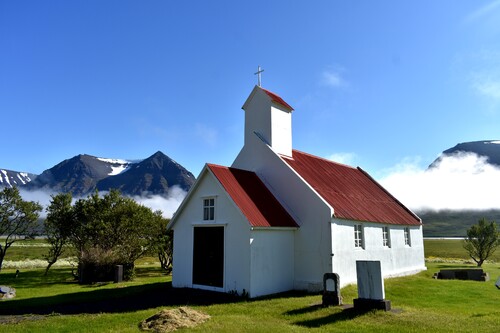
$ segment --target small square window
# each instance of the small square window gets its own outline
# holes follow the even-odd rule
[[[360,224],[356,225],[354,225],[354,242],[355,248],[364,248],[363,232],[362,225]]]
[[[386,227],[382,227],[383,245],[385,247],[391,247],[390,242],[390,234],[389,227],[385,226]]]
[[[215,216],[215,199],[213,198],[207,198],[203,200],[203,220],[208,221],[213,221]]]
[[[407,246],[411,246],[411,242],[410,229],[407,227],[405,227],[404,230],[404,237],[405,245]]]

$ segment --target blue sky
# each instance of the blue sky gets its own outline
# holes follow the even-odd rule
[[[296,149],[362,167],[378,179],[385,177],[401,164],[410,161],[414,167],[424,169],[442,151],[460,142],[500,138],[500,1],[227,1],[0,1],[0,113],[2,117],[0,168],[39,173],[63,160],[82,153],[109,158],[140,159],[161,150],[197,176],[206,161],[229,166],[243,145],[243,113],[241,107],[257,81],[255,74],[258,65],[263,66],[262,86],[280,95],[293,107],[293,144]]]

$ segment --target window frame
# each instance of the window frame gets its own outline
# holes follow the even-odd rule
[[[361,224],[355,224],[354,227],[354,247],[357,249],[363,249],[365,248],[364,235],[363,225]]]
[[[202,199],[202,208],[203,206],[202,215],[202,220],[205,221],[215,221],[216,213],[216,198],[214,197],[205,197],[203,198]]]
[[[384,248],[391,248],[390,229],[388,226],[383,226],[382,229],[382,244]]]
[[[405,227],[404,230],[404,240],[405,246],[411,247],[411,238],[410,229],[409,227]]]

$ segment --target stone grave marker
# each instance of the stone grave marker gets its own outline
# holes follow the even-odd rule
[[[342,299],[340,293],[340,279],[338,274],[334,273],[325,273],[323,277],[323,287],[322,306],[338,305],[342,305]]]
[[[499,290],[500,288],[500,277],[499,277],[496,282],[495,285]]]
[[[382,274],[380,261],[356,261],[358,294],[358,298],[354,300],[354,307],[357,309],[364,310],[379,309],[387,311],[391,310],[391,303],[389,300],[385,300],[385,293],[383,276]]]

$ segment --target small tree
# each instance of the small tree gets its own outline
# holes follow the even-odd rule
[[[75,224],[71,228],[70,242],[77,251],[80,273],[83,273],[84,280],[104,278],[110,274],[115,265],[124,265],[124,279],[133,277],[134,262],[150,249],[157,223],[162,223],[160,213],[154,213],[151,209],[137,203],[133,199],[122,196],[117,190],[113,190],[100,198],[97,192],[84,199],[78,200],[73,207]]]
[[[36,235],[37,222],[39,216],[39,212],[42,211],[42,206],[38,203],[30,201],[24,201],[21,196],[19,191],[16,187],[10,188],[5,187],[0,193],[0,235],[6,237],[3,243],[0,243],[0,270],[1,270],[4,258],[8,249],[12,244],[20,239],[27,237],[32,237]]]
[[[157,255],[162,268],[168,275],[172,270],[173,246],[173,232],[166,229],[169,220],[162,217],[160,211],[156,211],[155,215],[157,219],[157,223],[154,224],[154,233],[152,234],[151,247],[151,254]]]
[[[72,195],[69,193],[62,193],[55,196],[53,196],[50,204],[47,208],[47,217],[44,222],[44,229],[50,248],[48,254],[44,256],[48,263],[45,272],[46,276],[51,266],[56,262],[63,252],[65,245],[68,243],[71,232],[75,224],[73,207],[72,206]]]
[[[500,243],[499,244],[500,235],[497,229],[497,224],[493,221],[487,221],[484,217],[476,224],[471,226],[467,231],[467,237],[464,241],[464,248],[472,259],[476,262],[478,267],[481,267],[484,261],[492,255]]]

